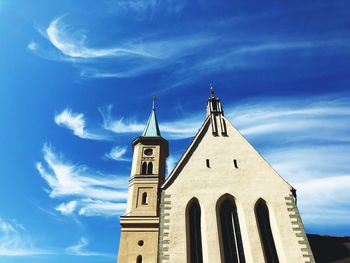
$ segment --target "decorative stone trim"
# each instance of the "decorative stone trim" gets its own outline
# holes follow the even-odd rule
[[[169,248],[170,240],[169,236],[170,220],[170,215],[169,211],[171,208],[171,200],[170,202],[171,195],[168,195],[163,192],[161,193],[160,210],[160,216],[159,237],[158,259],[158,263],[169,263],[170,257]]]
[[[311,248],[308,241],[300,215],[294,199],[293,195],[288,195],[290,196],[285,197],[286,204],[288,213],[293,227],[292,229],[296,236],[298,240],[298,245],[299,243],[301,251],[304,259],[304,263],[315,263]]]

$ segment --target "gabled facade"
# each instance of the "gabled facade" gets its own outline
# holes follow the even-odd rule
[[[170,175],[158,190],[159,200],[159,214],[155,213],[159,221],[157,233],[157,247],[152,242],[152,252],[157,251],[156,256],[147,260],[143,260],[149,251],[140,251],[142,259],[138,261],[138,255],[134,254],[126,261],[121,261],[119,256],[119,262],[162,262],[180,263],[259,262],[314,262],[313,257],[296,204],[295,189],[279,176],[272,168],[244,138],[225,117],[221,101],[216,97],[212,88],[207,107],[207,116],[202,126],[190,145]],[[121,242],[119,253],[124,253],[122,243],[131,246],[143,237],[141,232],[135,232],[135,239],[132,244],[125,240],[125,228],[123,223],[134,208],[128,201],[127,215],[121,218],[122,231]],[[133,166],[140,167],[139,157],[143,155],[134,150]],[[129,194],[129,198],[134,199],[135,194]],[[143,216],[137,212],[136,217]]]

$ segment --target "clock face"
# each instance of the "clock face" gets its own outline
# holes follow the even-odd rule
[[[147,149],[145,149],[144,152],[145,155],[149,156],[153,154],[153,150],[149,148]]]

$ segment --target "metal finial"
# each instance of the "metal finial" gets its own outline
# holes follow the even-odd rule
[[[153,95],[152,98],[152,110],[155,110],[155,101],[157,98],[157,97]]]
[[[210,94],[211,98],[214,98],[215,97],[214,92],[214,88],[212,83],[210,83]]]

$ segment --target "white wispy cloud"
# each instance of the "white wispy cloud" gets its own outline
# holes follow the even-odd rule
[[[110,140],[111,136],[105,133],[104,134],[100,131],[99,133],[90,131],[87,131],[86,126],[86,122],[84,114],[80,113],[76,113],[74,112],[70,109],[66,108],[61,113],[57,114],[56,114],[54,119],[56,124],[59,126],[67,128],[73,131],[74,134],[79,137],[84,139],[99,140]]]
[[[127,78],[140,76],[151,72],[155,72],[161,70],[174,66],[180,61],[184,61],[186,57],[194,55],[200,50],[207,48],[211,44],[218,40],[218,37],[204,34],[193,34],[191,37],[181,36],[170,38],[156,37],[152,39],[147,38],[139,40],[128,39],[129,43],[126,45],[136,46],[140,49],[144,50],[153,55],[153,57],[145,57],[125,56],[109,62],[108,67],[103,66],[104,60],[101,65],[96,61],[94,66],[82,64],[80,65],[80,76],[86,78]],[[181,68],[177,67],[172,71],[181,74]]]
[[[296,183],[295,186],[298,190],[298,200],[299,198],[298,206],[303,216],[303,221],[310,225],[317,225],[321,224],[330,226],[335,225],[345,225],[349,224],[350,210],[350,205],[348,200],[350,200],[350,175],[333,175],[329,177],[311,179],[300,183]]]
[[[77,244],[70,246],[66,248],[66,253],[70,255],[79,256],[98,257],[102,257],[100,256],[107,257],[105,256],[109,257],[113,256],[113,255],[105,253],[90,251],[86,249],[89,244],[89,240],[85,237],[81,237]]]
[[[325,143],[323,144],[319,142],[314,143],[312,142],[307,143],[303,142],[299,144],[292,143],[285,146],[279,147],[274,144],[277,143],[270,139],[268,143],[272,144],[270,149],[264,150],[264,155],[269,162],[273,164],[274,168],[285,178],[292,183],[297,183],[316,178],[322,178],[332,176],[337,176],[346,174],[349,172],[350,152],[350,147],[348,144],[342,145],[330,143]]]
[[[166,160],[166,163],[167,175],[169,175],[176,165],[180,157],[179,155],[175,155],[175,156],[170,154]]]
[[[39,44],[33,41],[29,42],[31,43],[28,43],[27,47],[28,49],[33,51],[37,50],[39,46],[37,45]]]
[[[58,207],[57,205],[56,210],[60,212],[65,215],[67,215],[72,213],[76,210],[78,202],[74,200],[75,201],[71,201],[67,203],[61,203]]]
[[[42,177],[47,183],[50,188],[48,191],[50,198],[65,198],[69,201],[61,203],[55,209],[65,215],[75,213],[88,216],[94,215],[107,216],[119,214],[124,210],[127,196],[126,187],[128,186],[124,183],[128,180],[123,176],[117,176],[107,175],[82,165],[76,165],[64,160],[62,156],[57,155],[47,144],[43,148],[44,157],[46,164],[46,168],[43,163],[39,162],[35,166]]]
[[[27,234],[24,227],[15,220],[11,220],[9,221],[4,219],[0,217],[0,257],[17,257],[34,256],[39,255],[52,254],[50,250],[41,249],[35,246],[32,239]]]
[[[153,55],[143,51],[143,50],[136,48],[119,47],[105,48],[90,48],[86,46],[86,35],[76,33],[72,35],[67,32],[68,26],[62,23],[62,17],[59,17],[51,22],[46,30],[47,36],[49,40],[52,44],[55,47],[65,55],[69,57],[76,58],[92,58],[119,57],[127,55],[137,56],[144,57],[153,57]]]
[[[79,215],[90,216],[97,216],[114,215],[118,215],[124,213],[126,208],[126,202],[122,203],[122,202],[119,203],[111,201],[104,200],[82,199],[81,202],[82,206],[80,210],[79,211]]]
[[[104,129],[117,133],[138,133],[142,132],[146,124],[142,124],[132,120],[125,121],[123,118],[115,119],[113,118],[112,114],[112,110],[113,106],[111,105],[107,105],[109,106],[101,107],[99,108],[99,112],[100,112],[103,119],[103,125]]]
[[[115,146],[109,151],[111,152],[106,153],[105,156],[106,158],[119,161],[129,161],[124,156],[127,150],[127,148],[125,147]]]
[[[241,133],[251,138],[257,138],[271,134],[279,135],[285,140],[327,140],[348,142],[350,138],[349,134],[350,130],[348,123],[350,115],[350,107],[347,102],[347,98],[318,97],[311,100],[305,99],[300,99],[282,100],[278,102],[273,99],[266,98],[261,101],[252,102],[229,108],[226,112],[228,117],[233,120],[233,123],[240,129]]]

